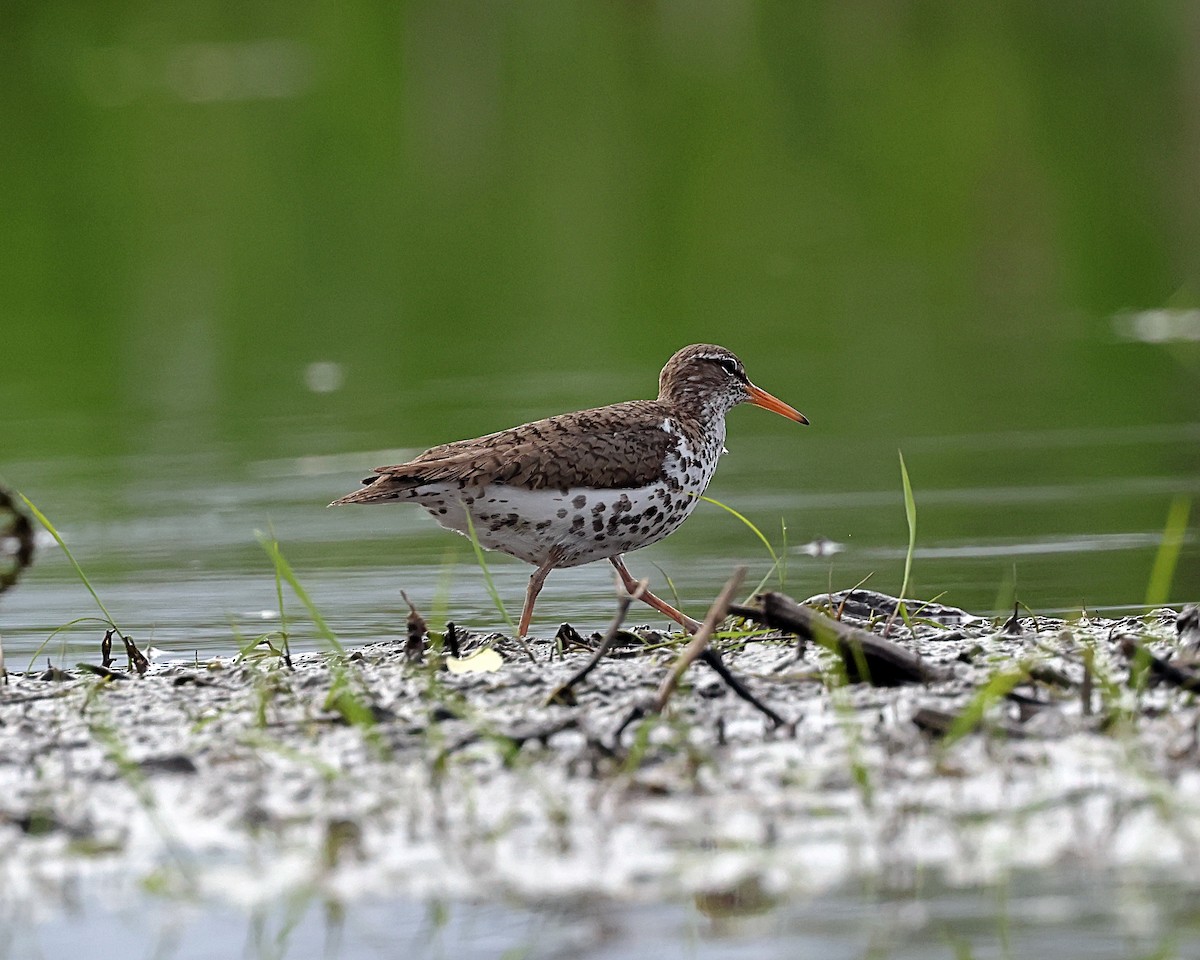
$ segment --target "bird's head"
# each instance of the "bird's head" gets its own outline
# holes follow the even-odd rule
[[[787,404],[753,384],[748,378],[741,360],[730,350],[713,344],[694,344],[681,349],[671,357],[661,371],[659,399],[682,406],[723,414],[744,401],[803,424],[809,423],[805,416]]]

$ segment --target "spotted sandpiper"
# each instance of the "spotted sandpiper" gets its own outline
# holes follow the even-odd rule
[[[468,536],[472,529],[482,547],[510,554],[533,565],[519,626],[520,636],[526,636],[537,596],[550,571],[608,558],[630,594],[639,586],[624,564],[622,554],[660,541],[680,526],[700,500],[724,451],[726,413],[744,401],[806,424],[803,414],[750,382],[738,357],[724,347],[697,343],[675,353],[661,370],[657,400],[636,400],[555,416],[477,438],[436,446],[407,463],[377,468],[364,487],[330,505],[413,501],[427,509],[441,525]],[[646,590],[640,599],[692,632],[700,624]]]

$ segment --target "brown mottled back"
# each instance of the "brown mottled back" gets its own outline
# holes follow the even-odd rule
[[[677,438],[661,427],[669,411],[658,401],[640,400],[556,416],[477,438],[436,446],[407,463],[376,468],[376,475],[363,481],[373,486],[345,499],[350,502],[364,502],[386,494],[389,488],[439,482],[461,483],[472,487],[492,483],[532,490],[583,487],[638,488],[661,479],[665,457],[676,447]]]
[[[636,400],[552,417],[478,438],[436,446],[407,463],[376,468],[375,475],[364,480],[368,487],[334,502],[338,504],[378,502],[395,499],[398,491],[436,482],[480,487],[491,483],[529,490],[566,490],[574,487],[623,489],[638,488],[662,481],[668,455],[677,451],[681,434],[699,448],[701,439],[730,408],[747,399],[745,374],[740,360],[729,350],[712,344],[696,344],[683,348],[670,358],[660,374],[660,392],[657,400]],[[670,418],[670,430],[663,425]]]

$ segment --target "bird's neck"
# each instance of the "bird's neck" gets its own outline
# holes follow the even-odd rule
[[[726,418],[727,408],[722,404],[703,401],[692,397],[692,402],[675,402],[667,405],[671,416],[697,449],[714,448],[718,450],[723,446],[726,434]]]
[[[660,395],[659,402],[672,409],[679,417],[691,419],[700,423],[720,421],[722,431],[725,417],[730,407],[729,398],[722,394],[702,389],[689,389],[691,384],[685,383],[678,385],[668,393]]]

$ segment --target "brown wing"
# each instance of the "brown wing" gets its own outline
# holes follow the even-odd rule
[[[530,490],[579,487],[636,488],[660,479],[666,455],[677,447],[678,437],[662,428],[667,412],[655,401],[634,401],[552,417],[486,436],[433,447],[408,463],[378,468],[373,483],[383,479],[404,484],[432,482],[496,483]]]

